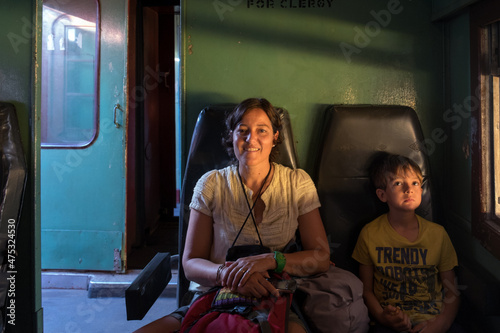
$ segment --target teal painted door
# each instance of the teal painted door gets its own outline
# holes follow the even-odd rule
[[[125,99],[124,95],[126,58],[126,0],[103,1],[91,0],[89,7],[82,13],[77,12],[83,5],[83,0],[70,0],[63,2],[52,0],[53,6],[49,8],[51,1],[44,1],[44,16],[42,64],[42,125],[41,174],[41,223],[42,269],[64,269],[122,271],[121,258],[125,258],[125,137]],[[92,27],[94,19],[98,23]]]

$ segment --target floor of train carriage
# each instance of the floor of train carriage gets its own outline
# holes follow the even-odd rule
[[[42,271],[42,285],[43,331],[47,333],[108,332],[132,332],[148,323],[169,313],[177,308],[176,293],[177,278],[178,226],[178,221],[162,220],[147,239],[144,246],[134,249],[128,259],[128,271],[124,274],[93,272]],[[145,266],[158,252],[170,252],[172,256],[172,278],[168,286],[142,320],[127,321],[124,294],[125,290]]]

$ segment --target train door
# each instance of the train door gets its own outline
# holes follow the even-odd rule
[[[124,244],[125,234],[125,195],[126,183],[125,152],[126,106],[125,81],[127,22],[125,0],[104,1],[92,0],[43,0],[42,52],[41,187],[41,219],[42,269],[67,269],[119,271],[123,270],[122,259],[126,256]]]

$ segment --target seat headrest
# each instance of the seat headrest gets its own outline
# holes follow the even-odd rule
[[[424,175],[428,174],[429,168],[425,151],[424,140],[419,120],[413,109],[402,106],[361,106],[332,106],[328,111],[330,117],[324,139],[321,165],[328,168],[325,172],[334,177],[367,177],[367,167],[376,152],[383,151],[408,157],[415,161],[420,167]],[[343,159],[338,159],[339,155]]]

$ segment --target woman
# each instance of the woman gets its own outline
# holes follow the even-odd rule
[[[269,270],[285,271],[292,275],[301,276],[314,274],[328,270],[330,256],[328,243],[318,208],[320,204],[315,187],[310,177],[302,169],[293,170],[271,161],[280,142],[281,119],[277,111],[267,100],[252,98],[241,102],[226,119],[227,134],[224,141],[229,153],[234,157],[236,163],[223,169],[210,171],[200,178],[194,190],[183,259],[184,274],[191,283],[190,290],[202,291],[217,285],[230,287],[234,291],[259,298],[278,292],[267,279]],[[235,245],[263,245],[270,248],[271,252],[238,259],[230,264],[225,265],[227,251],[236,239]],[[154,332],[157,323],[162,331],[179,329],[181,317],[168,316],[159,320],[169,326],[155,322],[137,332]],[[295,253],[281,253],[288,243],[293,242],[298,228],[303,250]],[[291,316],[288,332],[306,332],[297,316]]]

